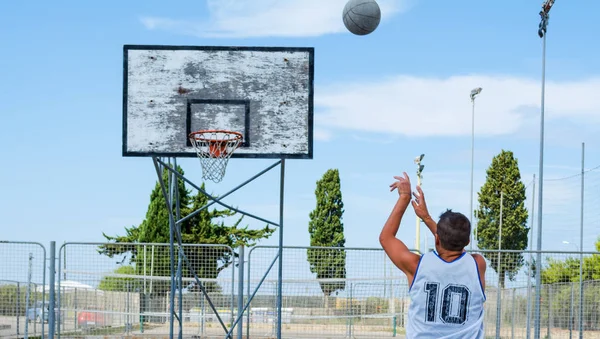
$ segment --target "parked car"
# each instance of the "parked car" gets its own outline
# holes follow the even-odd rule
[[[34,321],[39,323],[43,322],[47,323],[49,319],[49,302],[37,301],[34,307],[28,308],[26,310],[26,319],[31,322]],[[57,319],[59,314],[57,308],[55,308],[55,319]]]
[[[106,326],[106,323],[104,315],[102,311],[90,309],[83,311],[77,311],[77,323],[80,328],[87,328],[102,327]]]

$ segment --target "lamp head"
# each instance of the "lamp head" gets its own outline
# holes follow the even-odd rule
[[[474,100],[475,98],[475,96],[479,95],[481,93],[482,89],[481,87],[476,87],[478,88],[473,89],[470,94],[471,100]]]
[[[416,157],[414,161],[416,165],[417,164],[421,164],[420,163],[424,157],[426,155],[422,154],[421,155]]]

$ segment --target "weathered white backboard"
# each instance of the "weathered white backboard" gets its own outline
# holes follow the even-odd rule
[[[233,154],[232,158],[296,158],[313,159],[313,104],[314,48],[190,46],[152,46],[124,45],[123,130],[123,156],[197,157],[196,153],[188,139],[189,133],[202,129],[225,129],[243,133],[243,144]]]

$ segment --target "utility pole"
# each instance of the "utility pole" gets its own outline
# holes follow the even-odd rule
[[[425,155],[421,154],[420,156],[416,157],[414,161],[417,166],[417,177],[418,185],[421,186],[422,178],[422,172],[425,166],[421,163]],[[420,224],[421,220],[417,215],[416,220],[416,250],[420,251]]]

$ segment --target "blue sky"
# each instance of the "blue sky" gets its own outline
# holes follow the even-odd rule
[[[407,171],[416,183],[414,157],[425,152],[424,189],[435,217],[447,207],[468,213],[470,167],[471,105],[468,95],[472,87],[484,87],[476,102],[475,190],[481,186],[492,157],[504,149],[512,150],[519,160],[523,181],[528,185],[538,170],[541,40],[537,35],[540,1],[457,1],[380,0],[384,18],[375,33],[360,37],[346,31],[340,18],[344,0],[179,1],[177,6],[161,1],[57,1],[3,2],[0,6],[0,37],[3,47],[0,89],[0,104],[4,166],[0,169],[4,182],[0,197],[1,239],[40,242],[103,241],[102,233],[123,235],[125,226],[137,225],[143,220],[156,177],[150,158],[122,158],[122,45],[127,44],[315,47],[315,159],[286,162],[285,245],[308,245],[308,215],[315,206],[314,185],[328,168],[340,168],[345,209],[344,220],[348,247],[379,247],[378,235],[397,197],[388,187],[394,176]],[[596,2],[570,2],[558,0],[553,9],[548,33],[545,179],[567,177],[580,172],[581,143],[586,142],[586,169],[600,165],[600,139],[596,130],[600,119],[600,62],[594,18],[600,7]],[[579,180],[572,179],[546,183],[543,247],[549,250],[575,250],[562,242],[579,243]],[[228,203],[268,218],[278,219],[277,170],[227,199]],[[591,250],[600,231],[600,215],[598,191],[600,175],[595,171],[587,178],[584,249]],[[266,160],[231,160],[226,179],[219,185],[207,183],[210,192],[223,193],[273,162]],[[415,214],[408,210],[398,237],[414,244]],[[179,160],[190,179],[201,182],[200,165],[196,159]],[[262,243],[277,244],[277,236]],[[249,220],[251,227],[263,225]]]

